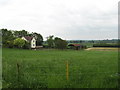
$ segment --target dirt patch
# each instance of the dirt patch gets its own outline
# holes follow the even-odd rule
[[[112,51],[110,50],[114,51],[113,50],[117,51],[120,50],[120,48],[105,48],[107,47],[103,48],[99,48],[101,47],[95,48],[97,47],[93,48],[95,47],[86,49],[87,50],[93,50],[106,51]]]

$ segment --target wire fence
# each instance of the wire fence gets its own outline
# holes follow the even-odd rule
[[[29,69],[27,72],[24,72],[24,75],[31,75],[46,76],[62,76],[66,77],[66,80],[69,80],[72,76],[75,77],[73,76],[85,75],[85,74],[89,76],[90,75],[100,75],[104,74],[112,77],[115,76],[120,76],[120,74],[116,71],[118,70],[114,71],[109,71],[111,70],[107,71],[104,71],[105,66],[107,68],[111,67],[110,66],[114,67],[116,65],[111,65],[108,67],[104,65],[93,65],[95,64],[91,65],[81,65],[77,66],[73,65],[69,65],[68,60],[65,65],[59,66],[33,66],[29,67],[29,66],[24,67],[24,65],[21,69],[21,67],[18,63],[17,66],[17,70],[18,74],[18,78],[20,74],[21,76],[21,73],[22,69],[27,68],[24,70]],[[30,68],[34,69],[34,70],[33,72]],[[84,68],[84,67],[87,67],[85,71]]]

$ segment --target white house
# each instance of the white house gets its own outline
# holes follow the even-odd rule
[[[36,48],[36,39],[33,37],[29,36],[26,36],[22,37],[22,39],[30,43],[31,45],[30,44],[31,48]]]

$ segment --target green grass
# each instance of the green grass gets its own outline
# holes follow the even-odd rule
[[[12,49],[8,49],[4,48],[3,50],[3,54],[2,58],[3,62],[3,88],[115,88],[118,86],[117,82],[118,76],[117,71],[118,73],[118,52],[116,51],[88,51],[80,50],[82,51],[70,50],[36,50],[38,51],[32,50],[26,50]],[[67,60],[69,64],[69,80],[66,80],[66,64]],[[19,71],[18,73],[17,63],[20,67],[19,66]]]

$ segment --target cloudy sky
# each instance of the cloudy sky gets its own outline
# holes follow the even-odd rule
[[[30,32],[35,32],[39,33],[43,36],[45,41],[47,36],[52,35],[63,38],[63,39],[68,40],[81,40],[100,39],[108,39],[117,38],[118,36],[118,1],[120,0],[0,0],[0,13],[1,11],[0,18],[0,28],[5,28],[15,30],[22,30],[22,29],[26,30]]]

